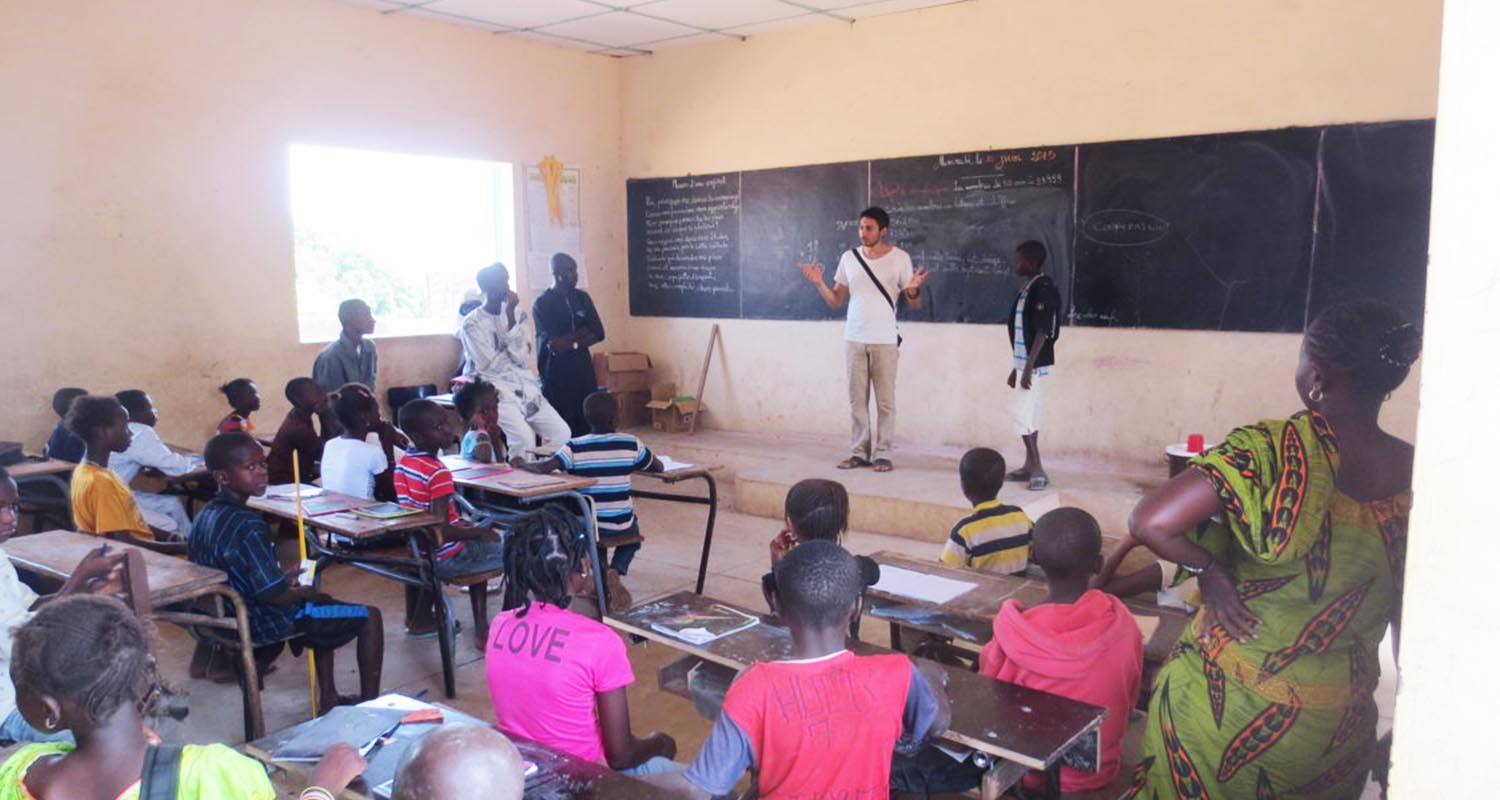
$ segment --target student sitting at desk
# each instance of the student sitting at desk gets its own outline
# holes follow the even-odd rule
[[[335,649],[355,640],[360,683],[360,700],[371,700],[379,694],[384,642],[381,614],[377,607],[344,603],[311,588],[289,584],[277,559],[273,539],[264,518],[245,504],[249,497],[262,495],[267,487],[266,459],[260,444],[247,434],[239,432],[214,436],[205,447],[204,457],[221,491],[197,516],[187,545],[190,561],[225,572],[231,585],[244,599],[258,663],[269,665],[289,639],[295,652],[310,647],[316,656],[319,708],[325,711],[351,700],[336,694],[334,658]]]
[[[1142,633],[1125,605],[1114,596],[1089,588],[1089,579],[1101,566],[1102,533],[1093,517],[1079,508],[1061,508],[1045,514],[1035,523],[1034,558],[1047,575],[1048,598],[1028,610],[1014,599],[1005,601],[994,622],[994,637],[981,653],[978,672],[994,678],[1106,708],[1109,712],[1100,728],[1100,762],[1097,772],[1084,772],[1066,765],[1061,768],[1061,788],[1064,793],[1097,790],[1110,784],[1119,772],[1122,746],[1129,715],[1139,693],[1143,659]],[[1027,776],[1028,786],[1039,788],[1040,774]]]
[[[601,391],[590,394],[583,400],[583,413],[591,429],[591,434],[571,439],[553,455],[540,462],[526,463],[518,460],[513,463],[520,468],[537,472],[565,471],[573,475],[595,479],[597,483],[579,490],[593,499],[602,555],[612,537],[639,536],[640,528],[631,497],[631,474],[638,471],[661,472],[662,464],[646,445],[633,435],[615,431],[618,406],[610,393]],[[636,542],[615,547],[605,579],[611,609],[622,610],[632,606],[630,595],[621,582],[641,544]]]
[[[375,495],[376,479],[390,468],[389,451],[380,445],[367,440],[373,425],[379,423],[379,409],[374,397],[360,384],[350,384],[340,388],[333,398],[332,406],[342,432],[340,436],[324,444],[321,465],[322,486],[326,490],[372,500]]]
[[[476,796],[476,787],[482,787],[484,800],[522,800],[524,789],[524,760],[515,745],[501,733],[492,728],[471,724],[449,723],[420,738],[405,750],[397,767],[391,800],[465,800]]]
[[[4,551],[0,549],[0,744],[52,741],[72,741],[72,735],[66,731],[41,731],[28,724],[18,709],[9,669],[12,653],[12,631],[30,618],[34,609],[48,600],[87,590],[96,579],[106,578],[124,559],[124,553],[106,554],[91,550],[78,564],[56,594],[41,598],[22,581]],[[0,467],[0,543],[9,540],[17,531],[19,493],[16,484],[4,467]]]
[[[125,451],[111,453],[108,460],[109,468],[118,475],[122,483],[129,486],[142,469],[154,469],[174,478],[203,470],[201,458],[178,453],[167,447],[155,430],[158,417],[152,398],[142,390],[132,389],[117,392],[115,397],[127,411],[131,442]],[[133,497],[152,526],[182,539],[190,530],[190,521],[180,497],[152,492],[133,490]]]
[[[64,387],[55,391],[52,400],[52,407],[59,419],[42,451],[44,456],[77,463],[84,460],[86,447],[83,441],[72,434],[65,425],[65,419],[72,403],[77,398],[87,394],[87,390],[74,387]]]
[[[293,483],[294,479],[293,458],[295,454],[302,483],[311,483],[318,478],[318,463],[322,456],[326,436],[317,430],[314,417],[327,411],[329,403],[327,395],[311,377],[292,378],[285,386],[284,394],[292,406],[272,440],[268,457],[269,483],[277,485]]]
[[[627,774],[640,775],[679,769],[671,760],[676,751],[675,741],[663,732],[637,738],[631,730],[626,687],[635,680],[622,638],[602,623],[568,609],[575,595],[592,594],[587,535],[574,516],[556,507],[544,507],[518,520],[506,545],[505,609],[491,622],[485,656],[487,678],[496,715],[496,726],[507,734],[546,744],[588,761],[601,762]]]
[[[74,470],[70,485],[70,496],[75,525],[79,531],[130,542],[164,553],[181,554],[185,549],[179,541],[158,541],[157,532],[146,522],[131,492],[115,473],[108,469],[111,453],[124,453],[133,442],[125,409],[115,397],[84,395],[73,402],[65,421],[70,431],[86,443],[86,458]],[[164,533],[164,538],[176,538]]]
[[[794,547],[775,567],[778,613],[789,623],[794,646],[793,659],[757,663],[744,672],[730,687],[713,728],[692,766],[685,773],[647,777],[649,781],[701,799],[729,793],[746,769],[756,769],[758,797],[764,800],[805,797],[888,797],[892,755],[895,751],[910,752],[946,729],[950,716],[945,690],[946,675],[934,662],[915,663],[902,654],[856,656],[844,648],[850,619],[860,613],[861,574],[855,558],[833,542],[813,541]]]
[[[507,463],[507,454],[504,433],[499,424],[499,393],[497,388],[482,378],[477,377],[462,385],[453,395],[454,405],[459,415],[468,426],[460,445],[460,456],[470,460],[485,463]]]
[[[231,408],[231,413],[218,423],[216,433],[244,432],[253,434],[254,426],[249,418],[252,413],[259,410],[261,406],[261,399],[256,384],[249,378],[236,378],[219,387],[219,391],[224,394]]]
[[[275,800],[278,796],[262,764],[222,744],[186,745],[174,753],[153,743],[145,721],[163,690],[151,651],[151,639],[140,619],[118,600],[104,596],[72,596],[47,605],[15,633],[12,670],[19,707],[30,723],[46,730],[71,733],[80,744],[64,741],[27,744],[0,765],[0,800],[73,800],[77,798],[110,798],[136,800],[146,794],[157,798],[161,782],[175,782],[177,800]],[[339,749],[324,757],[311,776],[314,784],[334,793],[341,792],[363,767],[363,760],[350,749]]]
[[[783,530],[770,542],[770,557],[772,569],[794,547],[807,541],[829,541],[839,545],[848,527],[849,511],[849,498],[846,488],[837,481],[816,478],[800,480],[790,488],[785,499]],[[862,590],[877,583],[880,577],[880,566],[871,558],[861,555],[855,557],[860,567]],[[768,607],[776,610],[774,571],[762,575],[762,591]],[[857,639],[859,620],[858,615],[851,620],[850,636]]]
[[[973,507],[972,513],[959,521],[952,529],[938,560],[945,565],[978,569],[982,571],[1009,574],[1025,573],[1029,559],[1033,525],[1026,513],[1018,507],[1002,504],[998,497],[1005,479],[1006,464],[1001,454],[991,448],[973,448],[964,454],[960,462],[960,480],[962,491]]]

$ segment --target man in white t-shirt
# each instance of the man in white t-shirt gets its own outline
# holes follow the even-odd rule
[[[871,466],[878,472],[889,472],[893,467],[890,457],[895,426],[895,392],[899,339],[895,304],[904,300],[913,309],[922,307],[920,288],[929,275],[925,267],[914,269],[908,253],[884,241],[889,231],[889,214],[878,206],[861,211],[858,222],[861,247],[843,253],[831,289],[825,284],[822,264],[799,264],[804,277],[815,286],[829,308],[838,309],[848,304],[845,331],[847,367],[852,428],[850,457],[838,464],[840,470]],[[872,388],[876,398],[877,424],[872,431],[869,414],[869,400]]]

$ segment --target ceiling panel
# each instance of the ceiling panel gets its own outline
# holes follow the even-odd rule
[[[609,47],[629,46],[644,42],[657,41],[701,32],[700,29],[654,18],[627,11],[616,11],[603,14],[536,28],[541,32],[594,42]]]
[[[610,9],[582,0],[437,0],[424,5],[423,9],[455,15],[488,23],[513,28],[531,28],[587,16],[607,13]]]
[[[831,10],[833,14],[854,19],[865,18],[962,2],[967,0],[875,0],[877,1],[845,5]]]
[[[807,11],[778,0],[662,0],[637,9],[643,14],[709,29],[721,29],[805,15]]]

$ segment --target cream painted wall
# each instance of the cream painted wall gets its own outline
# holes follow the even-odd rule
[[[101,392],[141,386],[155,395],[167,441],[201,444],[225,409],[214,387],[239,374],[258,379],[265,399],[259,428],[272,432],[287,408],[280,389],[289,377],[308,373],[319,346],[298,344],[293,291],[292,236],[287,197],[287,145],[296,142],[528,163],[550,153],[584,172],[585,257],[593,264],[608,265],[620,250],[624,174],[619,170],[620,64],[612,59],[494,36],[485,31],[411,18],[401,19],[321,0],[79,0],[8,0],[0,5],[0,231],[6,377],[0,384],[0,437],[39,447],[54,419],[48,405],[54,387],[75,384]],[[381,387],[443,380],[456,361],[457,341],[439,336],[380,340]],[[613,322],[624,317],[623,279],[593,276],[602,315]]]
[[[1440,9],[1438,0],[1291,0],[1182,2],[1178,0],[977,1],[861,21],[852,26],[830,23],[732,42],[668,50],[624,63],[624,170],[631,178],[1005,147],[1432,116],[1435,112]],[[1232,426],[1295,409],[1291,378],[1298,350],[1297,336],[1070,328],[1059,343],[1059,372],[1050,379],[1043,440],[1045,452],[1104,459],[1122,465],[1158,460],[1162,443],[1195,431],[1218,437]],[[711,426],[742,430],[847,432],[840,323],[729,321],[705,396]],[[1003,411],[1005,332],[1000,326],[908,324],[898,389],[899,439],[956,444],[1001,443],[1009,456],[1021,456]],[[710,321],[635,317],[625,343],[654,355],[661,375],[689,385],[698,371]],[[1414,433],[1417,380],[1410,380],[1388,404],[1386,423],[1403,438]],[[786,280],[801,280],[789,264]]]

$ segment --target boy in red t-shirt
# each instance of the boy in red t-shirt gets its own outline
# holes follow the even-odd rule
[[[860,612],[861,570],[854,557],[832,541],[809,541],[794,548],[774,567],[777,611],[790,627],[794,644],[793,659],[752,665],[729,689],[719,717],[692,766],[680,775],[651,776],[647,779],[700,799],[728,793],[747,769],[756,769],[761,800],[807,797],[888,798],[892,753],[914,751],[926,740],[946,730],[949,717],[944,674],[937,664],[923,661],[920,668],[904,655],[856,656],[844,648],[851,618]]]
[[[1028,609],[1015,600],[1006,600],[993,623],[994,637],[981,653],[979,671],[987,676],[1105,708],[1109,711],[1100,729],[1101,762],[1096,772],[1084,772],[1065,765],[1061,768],[1061,790],[1066,793],[1093,790],[1108,786],[1118,773],[1125,728],[1140,689],[1143,653],[1142,633],[1125,605],[1115,596],[1088,588],[1090,577],[1100,569],[1102,536],[1094,517],[1079,508],[1061,508],[1043,515],[1034,525],[1032,558],[1047,573],[1048,593],[1046,600]],[[1034,773],[1027,778],[1028,787],[1040,788],[1041,776]]]

